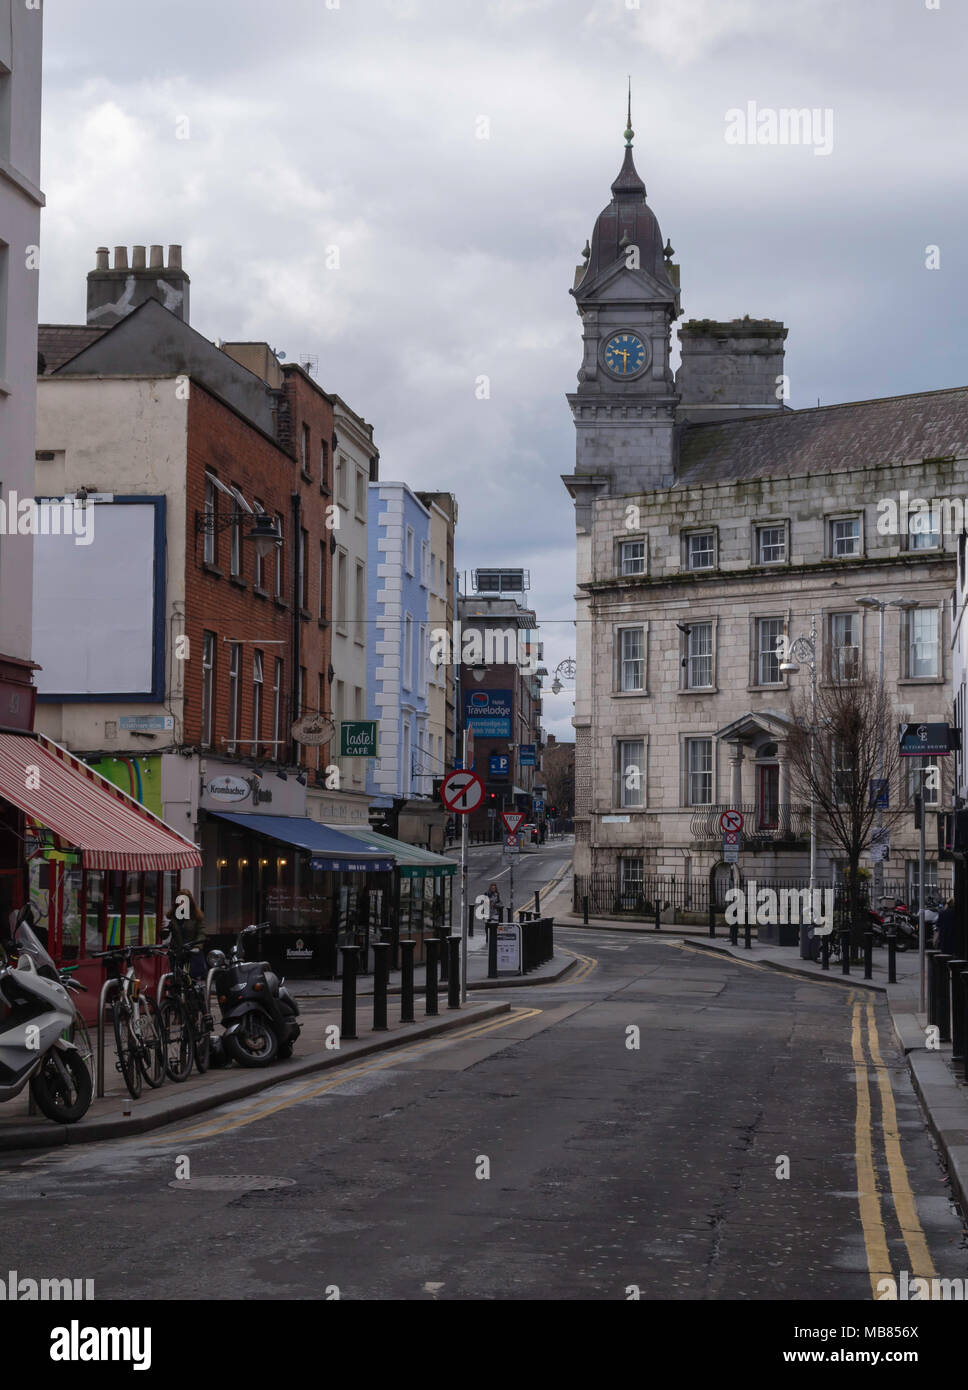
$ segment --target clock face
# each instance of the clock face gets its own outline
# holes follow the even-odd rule
[[[604,349],[603,360],[608,370],[616,376],[631,376],[641,370],[646,361],[646,347],[641,337],[632,332],[615,334],[607,342]]]

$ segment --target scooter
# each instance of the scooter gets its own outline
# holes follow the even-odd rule
[[[18,961],[14,967],[5,949],[0,945],[0,1103],[15,1098],[28,1083],[36,1105],[50,1120],[65,1124],[77,1122],[87,1111],[93,1098],[93,1079],[75,1044],[64,1035],[71,1032],[75,1019],[75,1007],[55,965],[28,923],[33,919],[29,903],[19,912],[14,933]]]
[[[290,1057],[301,1029],[296,1019],[300,1011],[296,1002],[267,962],[245,962],[241,956],[241,944],[244,937],[259,930],[258,925],[250,925],[240,932],[228,958],[219,949],[208,952],[209,988],[215,991],[220,1007],[224,1032],[219,1040],[220,1050],[244,1067],[266,1067],[277,1058],[284,1060]]]

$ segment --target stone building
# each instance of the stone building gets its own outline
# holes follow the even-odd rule
[[[777,638],[816,635],[818,681],[866,665],[878,671],[881,614],[862,598],[884,603],[884,680],[902,718],[942,722],[951,716],[951,594],[958,538],[938,509],[928,523],[912,499],[959,499],[968,455],[968,389],[955,389],[804,410],[789,409],[784,371],[785,326],[770,319],[698,320],[680,327],[681,367],[674,378],[670,364],[672,326],[679,314],[679,273],[634,168],[629,127],[623,165],[595,227],[572,291],[582,324],[584,351],[577,390],[569,396],[577,433],[576,470],[563,479],[575,503],[577,552],[576,877],[599,876],[609,908],[629,904],[650,875],[673,875],[685,884],[707,884],[719,898],[729,880],[718,819],[722,809],[739,808],[745,818],[739,880],[805,876],[808,864],[808,809],[795,801],[786,752],[794,691],[809,688],[810,669],[785,675],[776,654]],[[898,822],[885,878],[916,887],[917,839],[912,820]],[[819,874],[837,878],[837,854],[820,840]],[[936,842],[929,841],[928,883],[938,880]],[[951,795],[945,781],[932,798],[938,809]]]

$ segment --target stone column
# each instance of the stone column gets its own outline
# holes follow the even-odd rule
[[[786,745],[785,741],[778,741],[776,746],[779,767],[778,788],[779,809],[778,826],[778,835],[782,838],[788,837],[790,833],[791,823],[790,811],[789,770]]]
[[[731,748],[731,806],[736,809],[740,809],[743,803],[742,786],[743,782],[742,773],[744,757],[744,746],[740,743],[732,743]]]

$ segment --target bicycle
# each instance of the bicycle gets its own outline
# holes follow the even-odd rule
[[[66,1032],[67,1039],[74,1043],[79,1055],[87,1067],[92,1079],[92,1093],[96,1087],[97,1076],[96,1061],[96,1051],[86,1024],[79,1011],[75,1008],[74,1022]],[[72,977],[78,966],[72,965],[59,967],[60,981],[68,991],[87,992],[87,987]]]
[[[103,959],[108,976],[115,986],[110,995],[118,1059],[117,1067],[132,1098],[137,1100],[142,1090],[142,1079],[153,1089],[159,1087],[165,1079],[167,1043],[158,1005],[150,995],[141,993],[141,981],[135,974],[133,962],[135,956],[149,956],[157,953],[157,948],[146,947],[140,948],[125,947],[95,954],[96,958]]]
[[[186,1081],[194,1064],[200,1075],[210,1066],[214,1019],[208,1008],[207,992],[203,983],[190,975],[189,963],[193,952],[191,947],[176,946],[173,942],[166,948],[172,971],[165,977],[167,987],[160,1004],[162,1023],[167,1040],[167,1073],[172,1082]]]

